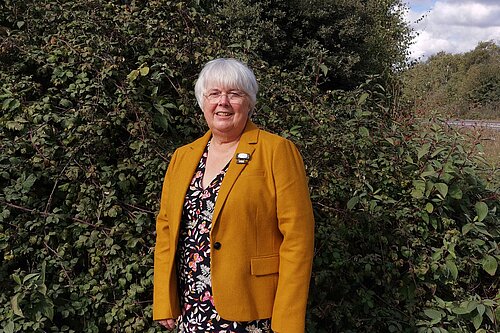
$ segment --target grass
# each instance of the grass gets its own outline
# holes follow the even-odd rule
[[[500,164],[500,130],[485,129],[481,129],[482,143],[483,147],[484,145],[484,150],[485,158],[491,162],[498,168]]]
[[[479,143],[481,145],[482,149],[479,154],[486,162],[483,175],[492,188],[500,189],[500,131],[498,130],[490,129],[482,127],[472,128],[464,128],[459,128],[459,132],[463,134],[468,139],[470,143],[475,144]]]
[[[463,134],[473,142],[477,142],[481,144],[483,148],[482,155],[488,162],[494,166],[498,167],[500,162],[500,131],[498,130],[481,127],[476,128],[462,128],[458,131]]]

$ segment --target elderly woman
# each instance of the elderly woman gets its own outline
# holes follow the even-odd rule
[[[195,94],[209,128],[208,132],[201,138],[176,150],[172,157],[165,177],[156,228],[157,236],[155,251],[153,317],[169,330],[176,328],[181,332],[257,332],[304,333],[305,315],[313,252],[314,222],[303,161],[294,144],[283,138],[259,129],[249,119],[255,106],[258,87],[253,71],[236,59],[217,59],[206,64],[200,74],[195,87]]]

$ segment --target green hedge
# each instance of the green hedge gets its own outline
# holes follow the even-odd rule
[[[267,25],[224,21],[220,14],[228,10],[226,2],[132,1],[123,5],[120,1],[4,1],[0,9],[0,81],[2,85],[0,95],[0,249],[3,261],[0,267],[0,332],[160,332],[151,318],[154,225],[162,179],[174,148],[201,135],[206,129],[192,91],[196,75],[207,60],[220,56],[235,56],[250,63],[262,87],[254,120],[262,127],[289,138],[298,144],[306,162],[317,224],[315,258],[308,314],[308,332],[492,332],[499,331],[499,193],[488,190],[478,174],[481,163],[476,147],[468,147],[460,137],[431,121],[422,126],[398,104],[398,88],[387,73],[371,77],[353,91],[327,90],[328,68],[315,57],[316,48],[304,48],[305,66],[282,66],[274,59],[266,58],[265,42],[248,39],[244,29],[254,29],[252,36],[261,36]]]

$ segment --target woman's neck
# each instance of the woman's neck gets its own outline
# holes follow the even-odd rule
[[[217,135],[213,135],[211,141],[211,147],[214,147],[219,150],[227,150],[237,146],[239,142],[241,135],[240,136],[229,138],[231,137],[225,137]]]

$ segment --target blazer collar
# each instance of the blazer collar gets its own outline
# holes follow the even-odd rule
[[[212,231],[215,229],[218,217],[233,186],[239,176],[247,165],[246,163],[240,164],[236,163],[236,159],[233,157],[220,187],[213,213],[212,220]],[[246,153],[250,155],[250,161],[247,163],[251,163],[251,157],[255,149],[255,145],[258,141],[259,133],[260,131],[254,123],[248,120],[239,142],[236,152],[236,154],[241,153]]]

